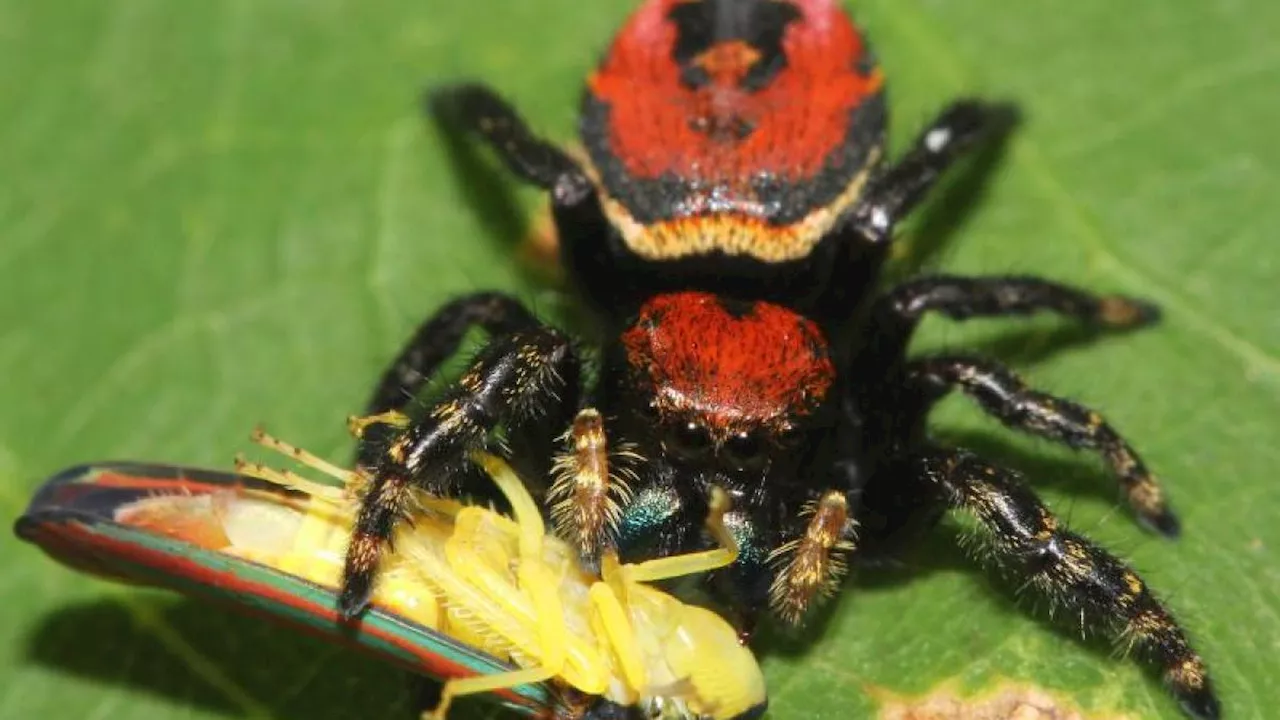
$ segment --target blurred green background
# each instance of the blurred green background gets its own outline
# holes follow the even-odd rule
[[[538,195],[518,190],[521,214],[501,213],[500,188],[461,187],[417,101],[424,85],[466,76],[491,80],[553,138],[571,139],[580,81],[631,4],[574,0],[361,3],[350,0],[62,0],[56,3],[0,0],[0,515],[11,521],[37,483],[59,467],[91,459],[133,458],[225,467],[256,423],[339,460],[350,454],[341,419],[359,408],[378,371],[416,322],[451,295],[480,288],[507,288],[554,316],[563,302],[521,269],[513,249]],[[948,435],[1025,469],[1070,524],[1124,555],[1160,590],[1206,654],[1231,719],[1272,717],[1280,702],[1274,659],[1280,648],[1277,409],[1280,405],[1280,291],[1276,245],[1280,190],[1280,6],[1262,0],[1011,2],[1000,0],[866,0],[852,7],[872,34],[890,79],[897,142],[907,139],[950,97],[967,92],[1017,100],[1028,119],[984,187],[922,213],[903,240],[908,262],[967,272],[1027,271],[1154,299],[1167,309],[1166,324],[1152,331],[1086,345],[1059,322],[928,324],[921,347],[972,346],[1004,354],[1038,384],[1103,408],[1162,475],[1185,521],[1185,539],[1171,544],[1142,533],[1116,503],[1112,482],[1095,462],[1012,436],[959,402],[948,402],[938,424]],[[289,632],[160,593],[115,587],[70,573],[4,533],[0,540],[0,718],[408,718],[409,696],[404,674]],[[1002,678],[1032,682],[1094,709],[1147,717],[1179,717],[1154,680],[1098,643],[1081,643],[971,570],[949,525],[895,572],[874,574],[851,586],[811,644],[774,640],[765,657],[776,717],[842,717],[872,709],[885,692],[916,694],[945,682],[975,692]]]

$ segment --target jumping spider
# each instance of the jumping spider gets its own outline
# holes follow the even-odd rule
[[[960,354],[911,356],[906,348],[920,319],[931,312],[958,319],[1050,312],[1104,329],[1138,328],[1157,319],[1155,307],[1136,299],[1092,293],[1033,277],[922,276],[883,290],[877,288],[895,227],[964,151],[1013,125],[1009,106],[964,99],[949,106],[895,163],[885,164],[883,77],[856,28],[831,1],[815,0],[760,2],[650,0],[642,5],[588,81],[579,125],[586,156],[578,160],[533,135],[513,109],[484,86],[454,86],[433,93],[433,107],[451,126],[476,133],[520,177],[549,191],[564,264],[575,287],[600,318],[600,365],[594,382],[584,383],[579,350],[567,334],[538,320],[518,300],[493,292],[457,298],[424,323],[386,374],[368,406],[370,414],[398,429],[368,436],[360,456],[375,478],[363,502],[347,560],[341,611],[350,618],[364,607],[392,526],[410,514],[410,485],[449,495],[476,492],[467,454],[502,430],[513,462],[556,458],[526,473],[559,532],[591,561],[614,548],[627,560],[684,553],[710,544],[701,531],[709,487],[723,487],[734,501],[727,521],[742,551],[737,562],[711,579],[747,633],[766,610],[792,623],[840,583],[845,564],[863,548],[881,545],[914,520],[965,510],[985,529],[994,553],[1032,588],[1130,642],[1155,665],[1188,714],[1217,719],[1220,709],[1205,666],[1169,613],[1128,565],[1059,522],[1015,472],[929,438],[926,419],[940,398],[957,389],[1008,427],[1099,454],[1108,463],[1139,522],[1169,537],[1180,528],[1155,478],[1134,449],[1096,411],[1030,388],[999,361]],[[492,337],[463,374],[421,416],[411,420],[398,414],[475,326]]]

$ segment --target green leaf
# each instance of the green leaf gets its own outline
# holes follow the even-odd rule
[[[256,422],[333,458],[348,457],[342,418],[359,408],[379,369],[418,320],[453,294],[481,288],[505,288],[552,312],[559,296],[522,272],[513,247],[524,217],[502,212],[509,187],[468,185],[457,177],[417,104],[423,84],[466,76],[490,79],[553,137],[570,140],[579,84],[630,3],[569,0],[450,2],[67,0],[56,3],[0,0],[0,308],[0,512],[13,519],[41,477],[77,461],[127,457],[225,468]],[[891,80],[896,137],[901,142],[952,96],[969,92],[1018,101],[1028,118],[984,189],[961,212],[941,201],[912,228],[906,260],[966,273],[1027,272],[1157,300],[1167,311],[1160,328],[1083,346],[1058,322],[928,323],[922,345],[999,349],[1039,385],[1103,409],[1161,474],[1185,522],[1185,538],[1174,544],[1145,535],[1115,503],[1112,482],[1094,461],[1012,436],[959,401],[949,402],[937,423],[949,436],[1024,470],[1071,525],[1130,559],[1188,627],[1215,675],[1229,718],[1267,717],[1280,702],[1273,657],[1280,648],[1280,580],[1274,475],[1280,380],[1280,295],[1272,236],[1280,223],[1277,5],[1256,0],[1206,3],[1130,2],[1011,3],[999,0],[865,0],[855,10],[872,34]],[[411,698],[401,672],[259,622],[159,593],[116,587],[74,574],[6,535],[0,539],[0,717],[254,717],[283,718],[408,717]],[[806,644],[777,640],[765,649],[775,717],[843,716],[874,707],[873,693],[922,693],[945,681],[975,691],[1005,677],[1057,691],[1088,708],[1175,719],[1178,711],[1142,669],[1051,625],[970,566],[949,524],[895,572],[868,575],[853,584]],[[519,190],[520,209],[532,212],[537,195]]]

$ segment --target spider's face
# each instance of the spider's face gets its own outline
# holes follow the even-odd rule
[[[763,302],[741,303],[704,293],[684,292],[658,296],[647,302],[621,339],[626,354],[628,406],[638,431],[631,436],[643,444],[641,454],[656,455],[679,470],[681,476],[747,493],[767,491],[767,480],[777,472],[794,468],[805,451],[803,439],[831,395],[835,372],[826,340],[818,326],[789,310]]]

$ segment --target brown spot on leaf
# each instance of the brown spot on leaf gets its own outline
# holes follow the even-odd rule
[[[898,696],[882,691],[873,693],[882,701],[878,720],[1132,720],[1131,716],[1113,713],[1086,713],[1071,701],[1037,687],[1029,685],[1005,683],[993,690],[974,695],[966,696],[949,686],[944,686],[924,695],[912,697]]]

